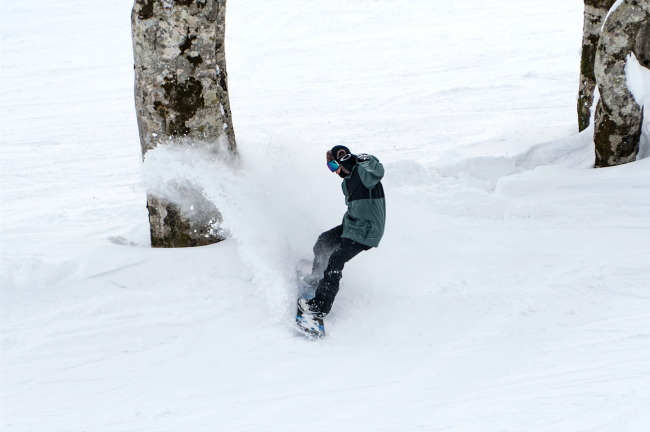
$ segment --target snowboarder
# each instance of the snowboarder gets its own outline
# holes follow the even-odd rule
[[[322,320],[330,311],[339,289],[339,284],[345,263],[360,253],[378,246],[384,232],[385,220],[385,197],[383,187],[380,181],[384,174],[384,167],[375,156],[364,154],[355,155],[345,146],[337,145],[327,152],[327,164],[329,169],[343,178],[342,187],[348,209],[343,218],[342,224],[320,235],[313,249],[315,255],[311,275],[304,276],[303,280],[306,284],[316,287],[316,293],[312,299],[302,298],[298,299],[298,307],[301,312]]]

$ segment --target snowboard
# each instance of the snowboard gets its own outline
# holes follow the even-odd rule
[[[296,327],[301,334],[313,340],[321,338],[325,336],[325,329],[323,319],[314,317],[308,314],[303,314],[298,306],[296,306],[297,310],[296,317]],[[314,297],[316,287],[310,285],[305,282],[303,277],[311,272],[311,261],[305,260],[301,260],[296,269],[298,300],[302,298],[309,299]]]

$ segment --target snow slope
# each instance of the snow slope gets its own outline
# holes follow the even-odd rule
[[[94,4],[63,0],[2,4],[2,299],[2,431],[334,431],[646,431],[650,426],[650,250],[650,158],[616,168],[593,170],[592,129],[576,135],[575,112],[583,2],[555,0],[535,2],[435,2],[423,0],[296,1],[230,0],[228,12],[227,51],[234,125],[242,155],[241,167],[234,171],[226,161],[201,162],[202,146],[156,148],[142,165],[132,98],[132,58],[129,27],[130,1]],[[327,322],[328,338],[311,343],[291,331],[293,307],[292,266],[308,255],[317,234],[339,223],[344,207],[337,179],[324,168],[323,151],[338,142],[377,155],[386,166],[387,232],[380,248],[361,254],[346,266],[341,292]],[[144,185],[166,191],[177,182],[195,182],[222,210],[233,239],[213,246],[179,250],[149,249]]]

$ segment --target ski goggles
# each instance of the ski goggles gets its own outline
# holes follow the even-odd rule
[[[351,154],[347,154],[342,157],[341,157],[340,161],[343,162],[351,158],[352,156]]]
[[[329,169],[333,172],[337,171],[340,165],[335,161],[328,161],[327,164]],[[343,162],[351,158],[351,154],[346,154],[339,160],[342,162]]]
[[[339,164],[335,161],[328,161],[327,164],[328,167],[331,172],[335,172],[338,170],[339,166]]]

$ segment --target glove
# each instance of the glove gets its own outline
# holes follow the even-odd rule
[[[357,155],[357,161],[360,163],[366,162],[370,160],[370,155],[364,153]]]

